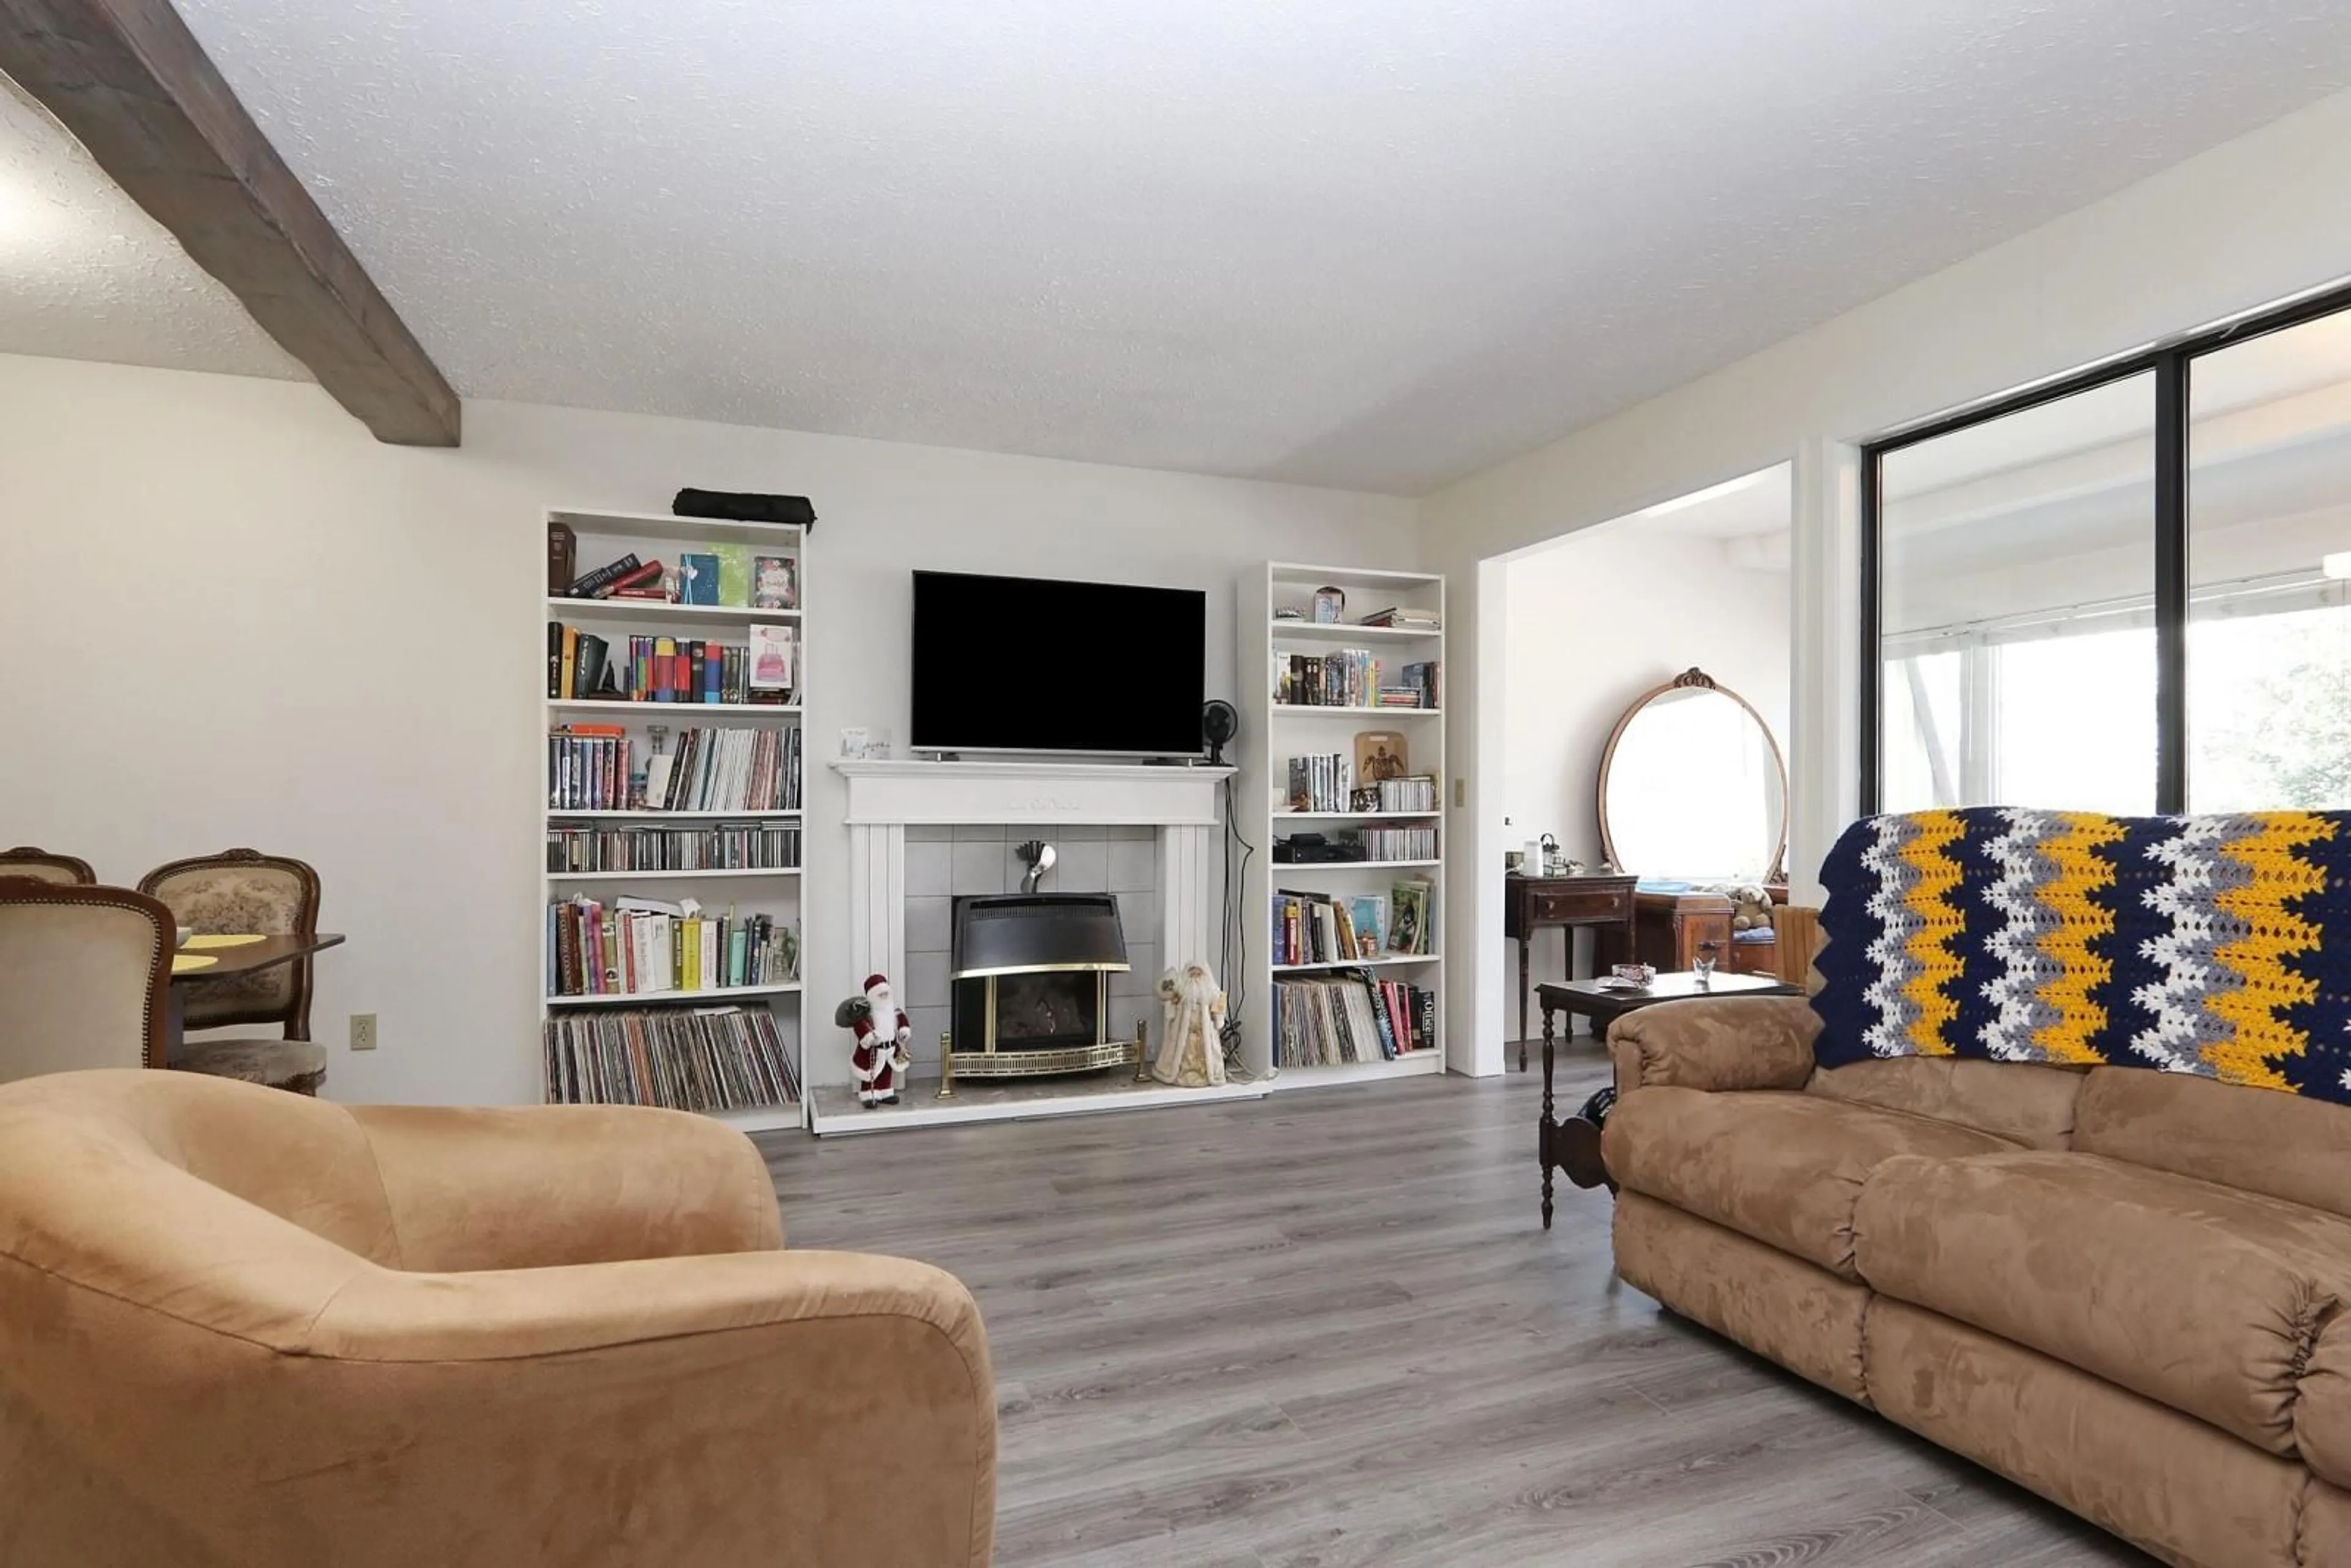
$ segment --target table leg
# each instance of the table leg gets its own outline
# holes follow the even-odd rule
[[[1541,1171],[1541,1211],[1543,1228],[1552,1229],[1553,1216],[1553,1164],[1554,1111],[1553,1084],[1555,1034],[1552,1009],[1547,1000],[1542,1009],[1542,1086],[1538,1143]]]
[[[1520,938],[1518,944],[1518,957],[1520,1000],[1518,1025],[1519,1071],[1527,1071],[1527,1016],[1529,977],[1529,948],[1531,933],[1527,936]]]

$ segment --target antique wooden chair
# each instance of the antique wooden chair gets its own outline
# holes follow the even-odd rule
[[[47,883],[64,884],[93,884],[97,880],[92,867],[86,862],[72,856],[49,852],[32,846],[20,846],[0,852],[0,877],[28,877]]]
[[[278,1025],[283,1037],[213,1037],[184,1041],[171,1066],[315,1095],[326,1074],[326,1051],[309,1039],[312,964],[308,957],[248,974],[185,983],[182,989],[183,1031],[250,1025]],[[303,862],[240,847],[214,855],[174,861],[148,873],[139,886],[168,905],[183,930],[193,934],[312,935],[316,931],[321,888],[314,868]]]
[[[176,939],[172,916],[159,900],[128,889],[66,883],[27,876],[0,875],[0,1081],[98,1067],[162,1067],[167,1037],[169,967]]]

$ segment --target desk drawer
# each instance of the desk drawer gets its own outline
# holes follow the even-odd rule
[[[1626,919],[1632,908],[1632,894],[1630,888],[1619,891],[1579,890],[1536,892],[1531,898],[1533,919],[1538,924],[1616,920]]]

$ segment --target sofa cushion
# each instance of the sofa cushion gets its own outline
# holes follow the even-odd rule
[[[1818,1265],[1848,1281],[1856,1281],[1852,1225],[1855,1205],[1872,1169],[1896,1154],[1956,1156],[2015,1149],[2009,1142],[1962,1127],[1800,1092],[1721,1093],[1653,1084],[1623,1095],[1605,1124],[1603,1147],[1609,1172],[1624,1187],[1660,1200]]]
[[[2064,1362],[2219,1427],[2275,1455],[2293,1456],[2295,1389],[2322,1328],[2351,1291],[2351,1223],[2324,1212],[2089,1155],[2024,1152],[1956,1159],[1892,1158],[1877,1166],[1855,1212],[1855,1254],[1862,1277],[1879,1292],[1933,1310]]]
[[[1871,1403],[1886,1418],[1987,1467],[2184,1568],[2341,1568],[2345,1539],[2315,1531],[2306,1511],[2318,1490],[2297,1464],[2262,1453],[2204,1424],[2068,1365],[1937,1314],[1874,1296],[1865,1326],[1865,1369]],[[1992,1568],[2030,1562],[2048,1567],[2120,1560],[2085,1547],[2029,1552],[2022,1540],[1991,1540],[1951,1552],[1892,1558]]]
[[[1803,1260],[1635,1192],[1620,1192],[1614,1214],[1614,1251],[1619,1277],[1680,1314],[1716,1331],[1850,1399],[1863,1400],[1864,1320],[1874,1296],[1865,1286],[1836,1279]]]
[[[1865,1061],[1818,1071],[1806,1086],[1811,1092],[1956,1124],[2038,1150],[2069,1147],[2085,1072],[2078,1069],[2025,1062],[1995,1062],[1958,1058],[1897,1057]]]
[[[2088,1074],[2078,1106],[2074,1149],[2351,1216],[2351,1107],[2191,1076],[2104,1067]]]

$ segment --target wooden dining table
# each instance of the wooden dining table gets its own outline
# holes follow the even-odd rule
[[[308,934],[269,935],[224,946],[193,947],[183,945],[174,957],[206,957],[214,962],[183,969],[175,962],[171,975],[165,1042],[167,1061],[177,1056],[183,1039],[183,1008],[186,989],[301,960],[346,941],[340,933],[316,932]]]

